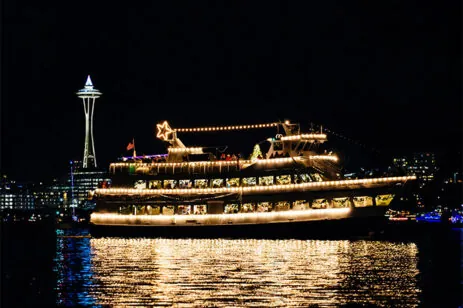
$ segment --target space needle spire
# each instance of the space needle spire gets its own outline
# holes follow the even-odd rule
[[[90,75],[88,75],[84,88],[80,90],[76,93],[78,97],[82,99],[84,108],[85,118],[85,142],[84,147],[83,168],[97,168],[93,135],[93,120],[94,108],[96,99],[102,95],[100,91],[94,88],[91,80]]]

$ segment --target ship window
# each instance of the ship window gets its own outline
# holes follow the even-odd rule
[[[293,210],[303,210],[308,209],[310,208],[308,202],[305,200],[297,200],[293,202]]]
[[[226,181],[227,187],[238,187],[239,185],[239,178],[227,178]]]
[[[195,183],[194,187],[197,188],[207,188],[208,186],[208,180],[206,179],[197,179],[196,181],[195,179]]]
[[[228,204],[225,206],[224,213],[228,214],[237,213],[238,213],[239,209],[239,205],[237,204]]]
[[[152,189],[160,189],[162,186],[162,181],[158,180],[153,180],[149,181],[149,188]]]
[[[224,180],[222,179],[214,179],[210,182],[212,183],[212,187],[215,188],[224,187]]]
[[[311,176],[314,180],[315,179],[316,182],[322,182],[323,180],[321,176],[319,175],[321,174],[316,173],[312,173]]]
[[[392,200],[393,200],[394,196],[393,194],[389,194],[385,195],[379,195],[375,197],[376,205],[381,206],[388,206]]]
[[[190,180],[179,180],[179,188],[191,188],[192,186],[192,181]]]
[[[275,203],[275,211],[286,211],[290,209],[290,202],[286,201],[280,201]]]
[[[191,206],[189,205],[179,205],[178,208],[177,213],[180,215],[187,215],[191,214]]]
[[[350,202],[347,196],[343,198],[334,198],[332,199],[333,203],[333,207],[338,208],[343,208],[350,207]]]
[[[146,187],[146,182],[143,180],[137,180],[136,182],[135,180],[134,187],[136,189],[145,189]]]
[[[317,209],[323,209],[327,208],[329,203],[328,202],[326,199],[314,199],[312,203],[312,208]]]
[[[174,206],[163,206],[162,210],[162,214],[165,215],[174,215],[175,210]]]
[[[253,212],[254,210],[254,204],[250,203],[245,203],[244,204],[243,203],[241,207],[241,211],[242,213]]]
[[[150,215],[159,215],[160,213],[160,206],[152,206],[148,205],[147,208],[147,214]]]
[[[260,202],[258,203],[257,204],[257,212],[270,212],[272,210],[272,206],[270,202]]]
[[[256,184],[256,177],[247,177],[242,179],[242,186],[255,186]]]
[[[146,207],[147,206],[137,205],[135,206],[134,207],[134,214],[137,215],[145,215],[147,214]]]
[[[354,197],[353,200],[355,207],[361,207],[372,206],[373,204],[373,198],[369,196],[360,196],[358,197]]]
[[[194,214],[197,215],[207,214],[207,206],[205,205],[194,205]]]
[[[259,180],[259,184],[262,185],[268,186],[269,185],[273,185],[273,176],[263,176],[265,177],[260,177]]]
[[[147,173],[149,170],[150,169],[146,166],[137,166],[135,170],[136,173]]]
[[[130,205],[128,206],[121,206],[119,209],[119,214],[123,215],[127,215],[132,214],[132,206]]]
[[[177,180],[164,180],[164,188],[167,189],[171,189],[176,188],[177,182]]]
[[[300,174],[296,175],[296,183],[304,183],[311,182],[311,179],[309,175],[307,174]]]
[[[276,176],[276,184],[280,185],[289,184],[291,183],[291,176],[289,175],[278,175],[280,176]]]

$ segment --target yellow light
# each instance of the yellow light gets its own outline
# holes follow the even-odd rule
[[[349,216],[351,208],[331,208],[327,209],[313,209],[292,211],[270,212],[239,213],[233,214],[218,214],[196,215],[127,215],[113,214],[91,213],[91,222],[98,225],[114,225],[133,224],[135,223],[143,225],[172,225],[172,221],[175,221],[175,225],[191,225],[190,221],[195,220],[197,224],[210,225],[220,225],[233,223],[234,224],[246,224],[273,223],[293,221],[305,221],[325,219],[345,218]]]
[[[279,191],[281,190],[300,191],[315,189],[319,187],[324,187],[329,186],[334,187],[339,185],[366,184],[372,184],[373,179],[358,179],[354,180],[346,180],[332,181],[316,182],[292,184],[278,184],[269,186],[259,185],[251,187],[224,187],[215,189],[217,193],[224,193],[237,192],[244,193],[252,191],[264,191],[268,190]],[[169,194],[179,194],[183,195],[200,194],[208,194],[208,188],[189,188],[187,189],[146,189],[146,194],[150,195]],[[378,183],[399,182],[403,182],[410,179],[406,176],[402,177],[395,177],[377,178]],[[99,188],[95,190],[97,194],[106,195],[110,195],[119,194],[119,190],[112,188]],[[125,189],[123,193],[134,194],[140,194],[140,189]]]
[[[168,135],[173,133],[173,131],[170,127],[167,121],[165,121],[161,124],[157,124],[157,138],[162,139],[160,140],[166,141],[170,140]]]

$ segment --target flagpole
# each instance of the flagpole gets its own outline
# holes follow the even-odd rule
[[[136,151],[134,137],[133,140],[133,147],[134,145],[133,152],[133,156],[135,159],[136,155]]]

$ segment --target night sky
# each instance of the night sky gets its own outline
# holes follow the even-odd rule
[[[374,1],[347,2],[313,1],[254,4],[248,2],[236,3],[151,1],[140,4],[134,1],[101,5],[94,1],[62,2],[4,0],[3,4],[1,118],[1,170],[11,178],[21,180],[45,179],[66,173],[69,159],[82,159],[84,142],[84,115],[82,103],[74,93],[83,87],[88,73],[103,95],[96,103],[94,131],[97,162],[101,168],[125,154],[126,145],[134,136],[138,154],[164,153],[166,144],[155,138],[155,124],[167,119],[175,127],[264,123],[288,119],[307,127],[310,121],[350,138],[356,142],[328,135],[332,148],[341,151],[348,162],[361,164],[372,156],[387,160],[394,154],[408,154],[418,151],[433,151],[443,156],[461,152],[462,143],[461,62],[461,7],[444,4],[427,5],[422,2],[384,2],[383,6]],[[186,145],[230,145],[230,150],[250,154],[253,144],[275,134],[273,129],[229,134],[179,135]]]

